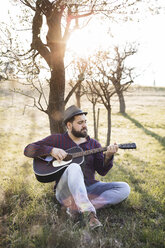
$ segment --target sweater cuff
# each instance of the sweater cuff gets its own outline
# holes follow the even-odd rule
[[[114,159],[114,155],[112,155],[112,157],[108,159],[106,159],[105,156],[104,154],[104,166],[107,167],[111,166],[112,163]],[[106,161],[105,163],[105,158],[106,160]]]

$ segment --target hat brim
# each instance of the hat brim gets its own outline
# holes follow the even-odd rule
[[[89,113],[87,112],[81,112],[83,111],[79,112],[71,113],[73,114],[68,117],[70,118],[65,119],[64,121],[65,125],[69,120],[75,116],[81,115],[85,114],[86,115]]]

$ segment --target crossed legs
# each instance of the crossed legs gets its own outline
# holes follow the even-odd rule
[[[130,188],[128,184],[124,182],[113,182],[109,183],[101,182],[97,182],[88,187],[84,183],[84,177],[81,168],[78,164],[73,163],[67,167],[62,176],[57,186],[56,191],[56,197],[59,202],[66,207],[76,211],[85,212],[92,212],[96,213],[96,209],[102,208],[108,205],[114,205],[119,203],[128,197],[130,192]]]

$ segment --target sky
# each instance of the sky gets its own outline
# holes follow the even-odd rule
[[[117,24],[111,25],[111,29],[114,37],[114,42],[119,44],[124,44],[125,41],[131,42],[135,42],[139,44],[137,53],[132,60],[132,64],[136,67],[138,77],[134,79],[136,84],[152,86],[154,85],[159,86],[165,86],[165,62],[164,64],[165,56],[165,33],[164,29],[165,19],[165,12],[164,14],[154,15],[150,15],[143,20],[143,22],[134,22],[122,24]],[[71,46],[80,51],[83,51],[83,53],[90,50],[96,46],[96,40],[106,45],[108,40],[106,32],[101,25],[99,30],[99,25],[103,24],[97,24],[97,29],[91,26],[92,27],[83,32],[82,33],[82,37],[80,40],[80,33],[76,34],[72,36],[68,45],[72,44]],[[0,21],[7,21],[8,17],[8,10],[12,11],[8,0],[4,0],[3,5],[0,9]],[[93,24],[96,26],[96,23]]]
[[[164,61],[165,55],[165,32],[163,27],[165,23],[165,15],[158,15],[156,16],[150,16],[142,22],[135,25],[133,23],[119,30],[123,32],[123,38],[125,33],[128,41],[134,41],[139,43],[137,55],[136,53],[135,57],[135,61],[133,62],[137,68],[138,73],[139,71],[139,76],[136,80],[137,83],[142,84],[151,85],[156,84],[156,86],[165,86],[165,73],[164,75],[165,65]]]

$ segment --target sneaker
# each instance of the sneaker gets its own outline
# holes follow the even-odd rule
[[[99,227],[102,227],[103,225],[101,223],[98,219],[95,213],[93,212],[89,212],[91,213],[85,213],[84,216],[87,222],[88,220],[88,223],[86,223],[89,227],[92,231],[93,230]]]

